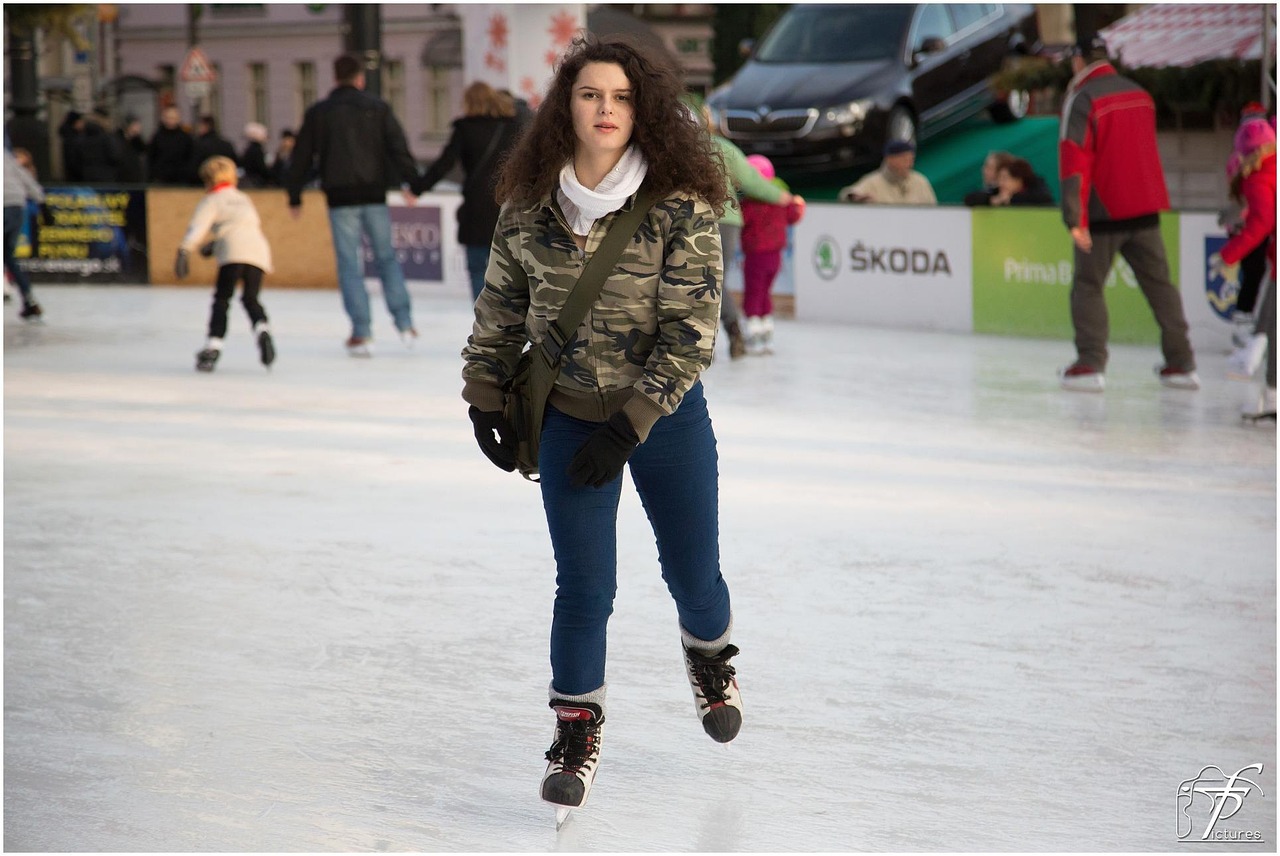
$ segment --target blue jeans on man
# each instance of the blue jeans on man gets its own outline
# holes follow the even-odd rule
[[[369,239],[387,308],[393,317],[396,328],[402,333],[413,329],[411,305],[402,269],[392,246],[389,208],[384,204],[330,207],[328,213],[337,262],[338,278],[344,307],[351,320],[353,339],[371,339],[370,301],[365,285],[363,250],[361,240],[362,233]]]
[[[473,302],[478,299],[485,286],[485,278],[491,250],[491,244],[479,245],[473,245],[467,244],[465,248],[467,266],[473,298]]]
[[[616,591],[616,530],[623,475],[601,488],[571,487],[566,469],[581,445],[600,424],[573,418],[549,406],[544,418],[539,455],[540,487],[557,565],[557,591],[554,604],[550,652],[555,692],[573,695],[590,693],[605,684],[606,627]],[[730,619],[730,596],[719,567],[718,530],[718,462],[715,437],[700,381],[688,391],[676,412],[657,421],[645,442],[636,448],[627,465],[656,537],[663,578],[676,604],[680,625],[697,639],[716,640],[728,630]],[[680,636],[672,626],[673,648]]]
[[[29,277],[16,260],[16,250],[25,222],[26,212],[24,206],[5,206],[3,217],[3,260],[5,270],[9,272],[10,276],[25,302],[30,300],[32,291]]]

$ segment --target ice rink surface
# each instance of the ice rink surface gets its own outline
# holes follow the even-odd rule
[[[619,591],[610,633],[609,698],[602,763],[589,804],[558,832],[537,791],[554,719],[546,706],[553,564],[537,487],[491,467],[475,446],[458,375],[471,310],[463,298],[415,290],[419,347],[405,351],[376,299],[376,358],[351,360],[340,346],[348,331],[336,292],[266,291],[280,359],[263,371],[237,303],[223,361],[211,376],[194,372],[210,299],[205,288],[40,287],[48,324],[24,327],[6,306],[4,336],[4,848],[13,851],[483,851],[1270,850],[1276,849],[1276,431],[1240,423],[1247,386],[1223,380],[1224,348],[1199,350],[1201,392],[1163,390],[1154,379],[1155,347],[1115,346],[1103,396],[1058,391],[1054,372],[1073,356],[1068,343],[780,322],[775,357],[719,361],[703,376],[720,447],[722,566],[732,592],[746,722],[740,738],[726,749],[702,734],[682,670],[676,622],[641,505],[628,485],[621,506]],[[1217,828],[1261,833],[1263,844],[1198,845],[1177,840],[1177,788],[1211,764],[1230,774],[1257,762],[1265,768],[1235,814]],[[1186,816],[1205,828],[1203,799]]]

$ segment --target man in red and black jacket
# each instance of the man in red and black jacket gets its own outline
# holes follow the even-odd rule
[[[1145,90],[1117,73],[1106,57],[1105,46],[1097,38],[1071,58],[1075,75],[1068,87],[1062,112],[1059,149],[1063,216],[1074,243],[1074,279],[1070,299],[1078,360],[1060,374],[1063,388],[1082,391],[1101,391],[1107,360],[1108,317],[1103,288],[1117,252],[1130,264],[1162,332],[1161,345],[1165,363],[1156,370],[1164,386],[1195,390],[1199,385],[1181,297],[1171,278],[1159,227],[1159,213],[1170,205],[1156,141],[1155,103]]]

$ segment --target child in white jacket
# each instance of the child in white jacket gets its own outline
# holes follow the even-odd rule
[[[205,197],[199,202],[179,247],[175,264],[175,274],[180,280],[188,276],[190,252],[198,248],[202,255],[215,255],[219,266],[205,349],[197,354],[196,370],[212,372],[220,354],[227,326],[228,307],[238,282],[243,282],[241,302],[250,317],[263,365],[269,367],[276,357],[266,313],[258,300],[264,273],[272,270],[270,247],[262,231],[259,216],[250,198],[237,188],[236,164],[225,156],[214,156],[204,161],[198,172],[207,190]]]

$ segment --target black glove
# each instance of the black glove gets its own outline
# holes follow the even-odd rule
[[[507,472],[513,472],[516,467],[516,448],[517,442],[514,430],[500,411],[482,411],[472,404],[469,409],[468,414],[473,423],[475,436],[482,451],[494,465]]]
[[[626,462],[639,444],[639,438],[628,419],[621,411],[611,416],[607,422],[591,434],[576,453],[567,470],[571,485],[575,487],[591,486],[595,488],[601,487],[617,478]]]
[[[189,273],[189,254],[187,250],[183,249],[179,249],[175,261],[174,270],[175,274],[178,279],[185,279]]]
[[[199,252],[202,257],[208,258],[214,255],[216,248],[216,241],[208,241],[199,248]]]

